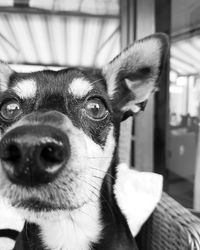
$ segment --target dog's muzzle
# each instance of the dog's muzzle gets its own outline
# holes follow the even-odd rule
[[[70,147],[68,138],[66,134],[60,130],[54,127],[47,125],[25,125],[13,129],[5,134],[2,139],[0,143],[0,157],[2,164],[3,169],[6,173],[11,182],[21,185],[30,186],[34,186],[51,182],[55,179],[58,174],[66,164],[70,156]]]

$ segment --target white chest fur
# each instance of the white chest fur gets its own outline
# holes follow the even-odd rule
[[[102,228],[102,224],[101,226],[100,221],[99,205],[92,203],[93,204],[88,204],[80,208],[69,213],[63,213],[56,218],[55,217],[50,221],[42,221],[40,225],[41,229],[41,237],[43,244],[47,247],[52,250],[89,250],[92,242],[98,242]]]

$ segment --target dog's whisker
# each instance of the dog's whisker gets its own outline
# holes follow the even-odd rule
[[[88,182],[81,178],[78,179],[84,182],[89,185],[90,188],[93,188],[88,191],[91,192],[97,199],[98,200],[101,195],[100,188],[100,186],[99,189],[91,183],[91,179],[90,182]],[[96,183],[94,184],[98,186],[100,185]],[[89,198],[88,196],[89,200],[91,200],[90,196]]]
[[[103,170],[97,168],[91,167],[90,168],[98,171],[101,172],[110,177],[114,180],[115,180],[114,176],[113,176],[109,173]]]
[[[106,157],[102,157],[88,156],[79,156],[76,158],[82,158],[95,159],[110,159],[113,157],[110,156]]]
[[[82,176],[77,176],[78,179],[84,182],[89,185],[95,190],[98,192],[99,192],[99,189],[96,189],[98,188],[94,186],[89,182],[79,177],[84,177]],[[100,185],[96,183],[94,183],[97,185]],[[90,181],[91,181],[91,180],[90,179]]]
[[[29,238],[28,229],[28,225],[29,224],[25,223],[25,234],[27,238],[27,242],[29,246],[30,250],[31,248],[31,244]]]
[[[69,212],[69,216],[73,225],[75,235],[76,235],[77,240],[78,240],[77,233],[77,229],[75,225],[76,223],[74,219],[73,218],[72,214],[70,213]],[[82,230],[83,229],[79,228],[80,229]]]
[[[90,218],[94,221],[96,221],[94,217],[93,217],[89,214],[84,211],[80,210],[83,208],[79,208],[79,211],[84,214]]]
[[[113,183],[109,180],[98,176],[95,176],[93,175],[94,178],[99,179],[106,182],[106,183],[111,184]]]
[[[111,206],[109,202],[105,197],[100,191],[101,190],[98,190],[93,184],[89,183],[92,182],[96,185],[99,185],[97,183],[91,180],[89,181],[91,182],[84,182],[86,183],[91,187],[99,192],[100,197],[101,196],[105,203],[108,207],[111,213],[113,219],[114,217],[114,216],[113,212],[111,208]],[[84,179],[81,181],[86,181]],[[99,196],[98,197],[99,199]]]

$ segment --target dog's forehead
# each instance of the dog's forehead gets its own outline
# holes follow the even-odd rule
[[[99,71],[85,71],[72,68],[74,69],[66,69],[58,71],[47,70],[31,73],[20,73],[22,74],[17,73],[12,76],[8,87],[14,91],[20,98],[24,99],[33,98],[37,95],[48,95],[57,93],[63,96],[70,95],[76,98],[84,98],[87,94],[93,90],[98,91],[98,90],[106,94],[106,87],[105,80]]]

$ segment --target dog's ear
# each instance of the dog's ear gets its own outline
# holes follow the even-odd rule
[[[158,33],[154,35],[147,37],[141,40],[137,41],[126,49],[120,54],[112,60],[109,64],[104,67],[102,72],[106,79],[107,85],[108,93],[113,102],[114,109],[118,112],[121,111],[123,115],[127,116],[128,115],[139,112],[139,111],[144,109],[146,103],[151,93],[155,91],[157,87],[157,83],[164,64],[164,63],[168,49],[168,40],[166,35]]]
[[[5,62],[0,61],[0,91],[5,91],[7,89],[10,77],[14,72],[8,65],[9,64],[3,63]]]

